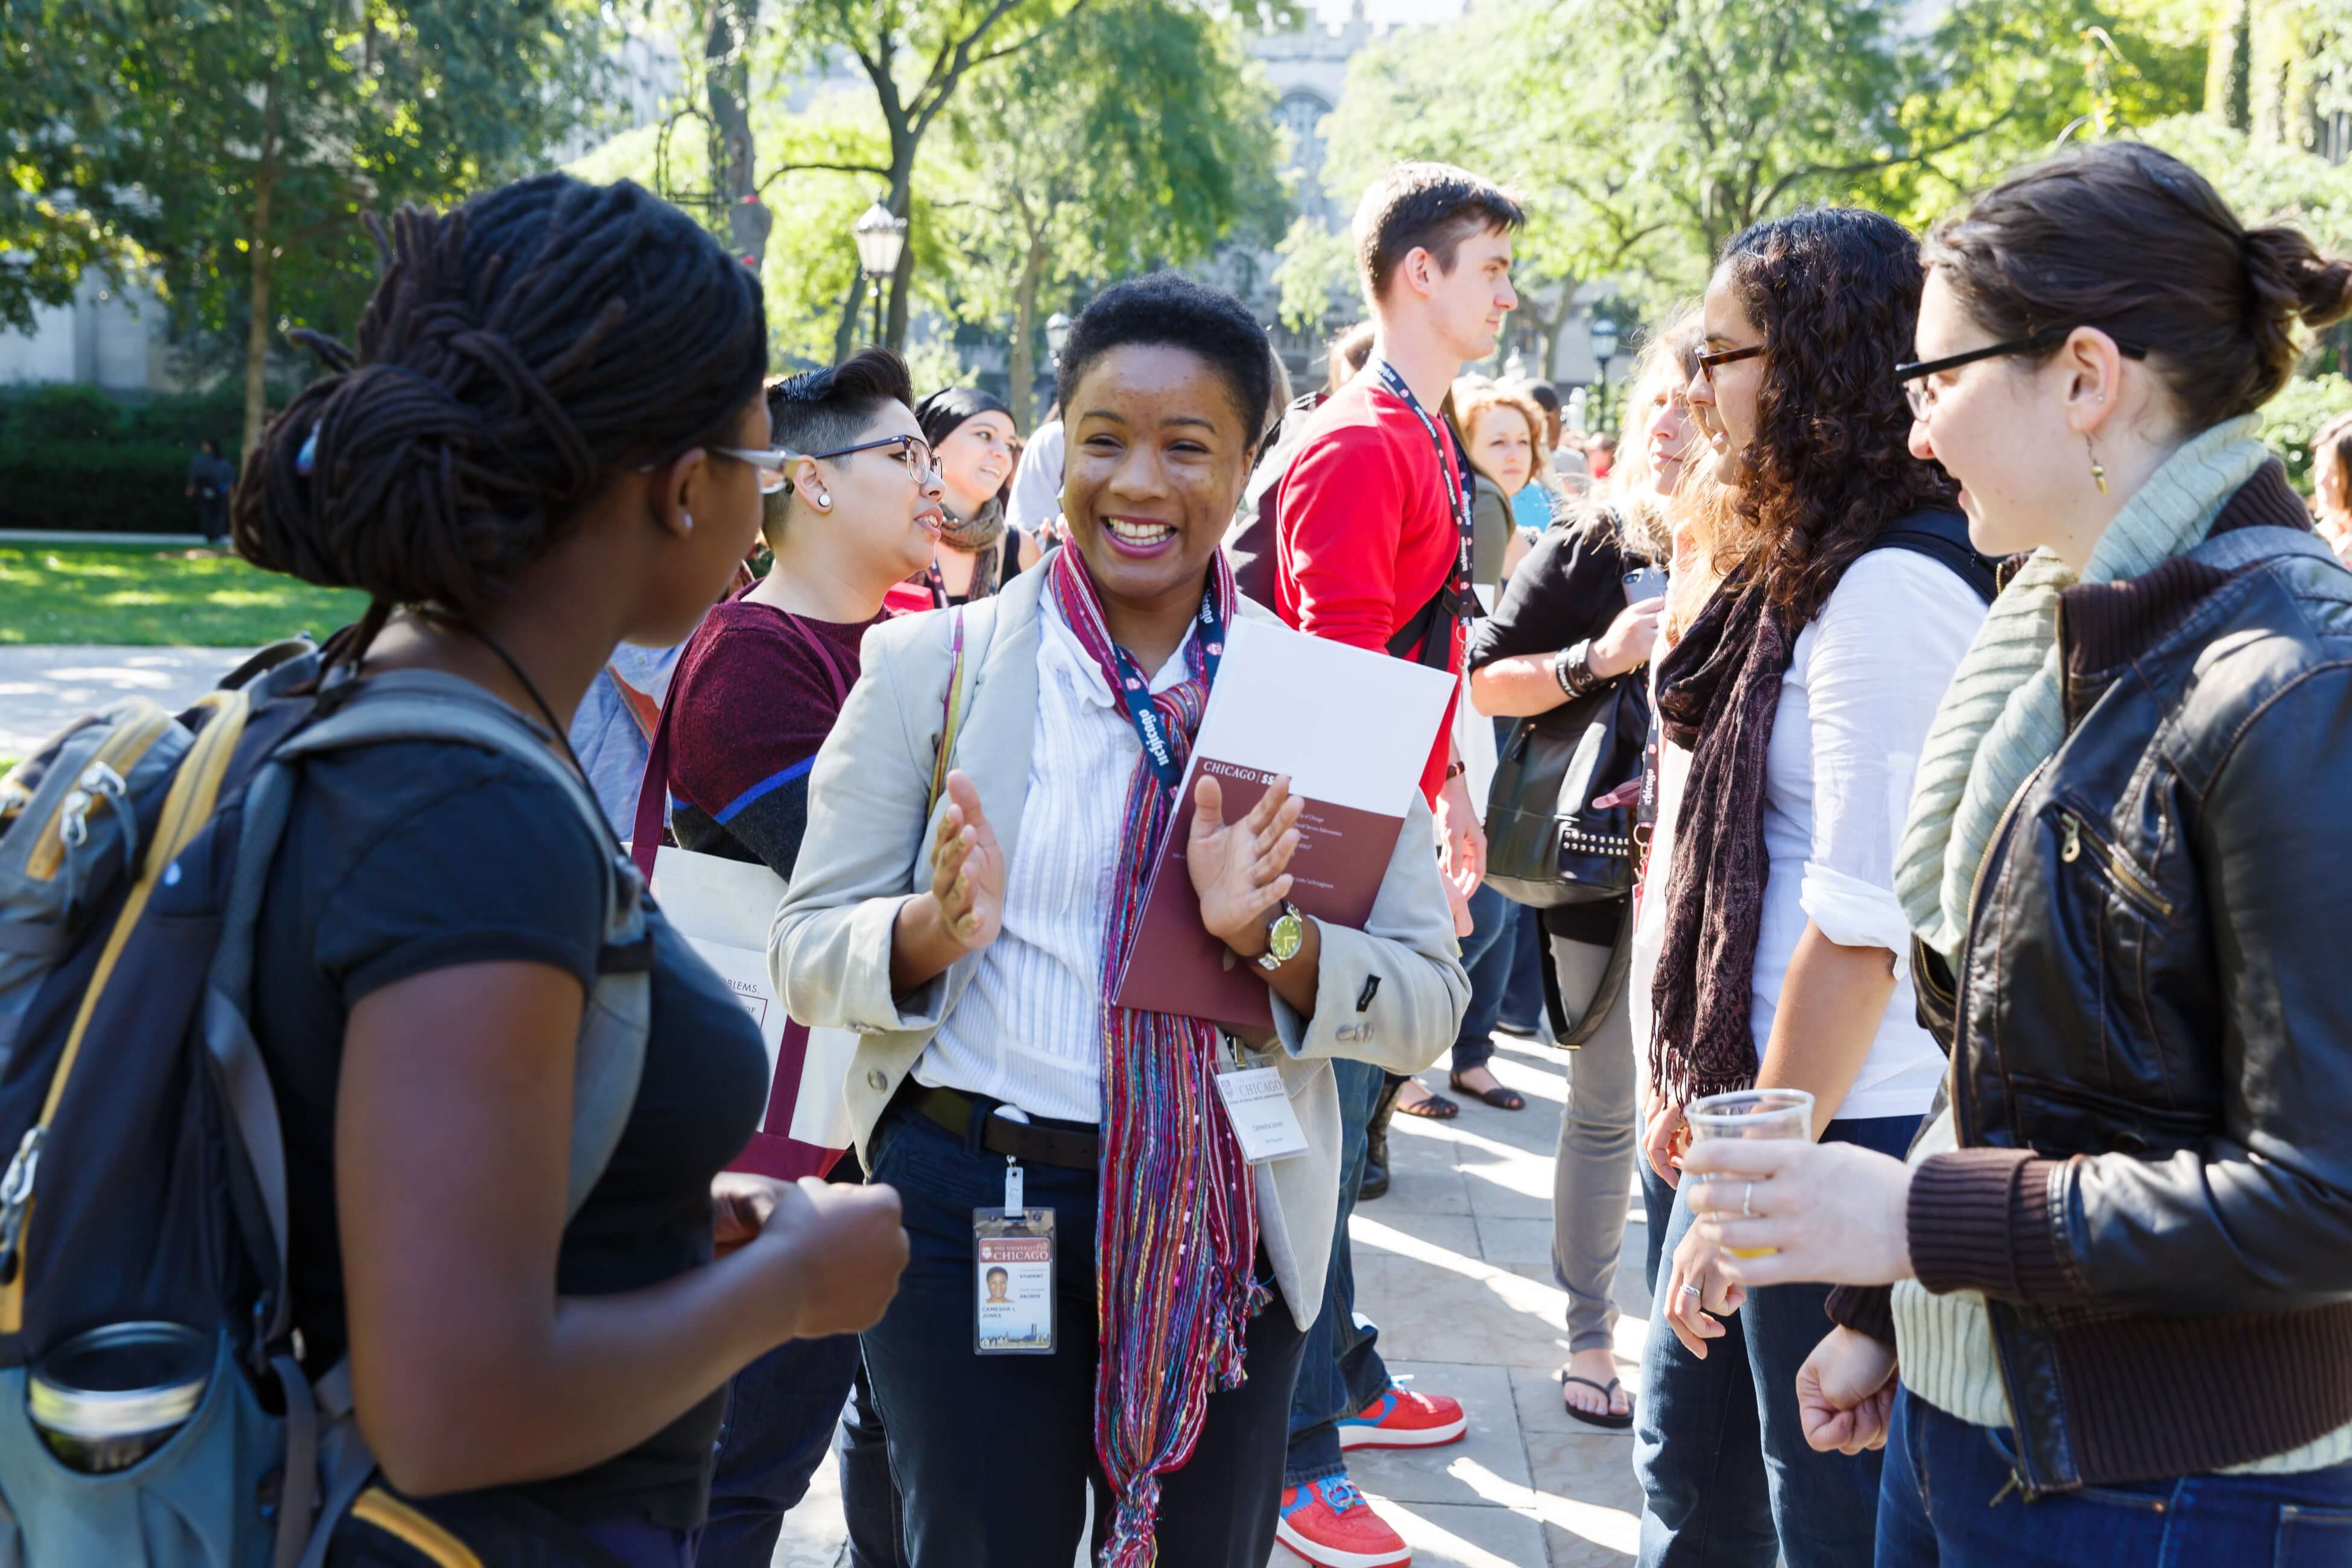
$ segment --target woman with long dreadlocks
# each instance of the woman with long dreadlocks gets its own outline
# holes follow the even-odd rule
[[[385,1482],[336,1532],[334,1564],[441,1563],[683,1568],[702,1521],[726,1380],[787,1338],[856,1331],[877,1319],[907,1255],[889,1191],[718,1175],[752,1131],[768,1076],[761,1038],[723,981],[651,910],[650,1032],[633,1105],[611,1160],[573,1218],[565,1218],[576,1038],[604,946],[604,878],[618,850],[537,766],[457,742],[413,741],[337,752],[306,763],[258,914],[256,1032],[285,1125],[294,1323],[314,1377],[349,1353],[357,1418]],[[235,497],[236,546],[256,565],[369,595],[371,610],[328,649],[361,680],[422,671],[508,706],[561,758],[573,711],[620,642],[677,643],[719,595],[760,530],[761,492],[780,468],[760,389],[767,352],[759,284],[698,226],[641,189],[546,175],[493,191],[447,216],[402,212],[353,353],[314,340],[332,365],[267,430]]]
[[[1201,784],[1186,855],[1205,928],[1269,987],[1276,1037],[1254,1058],[1275,1071],[1304,1132],[1305,1152],[1252,1168],[1214,1091],[1219,1065],[1235,1050],[1199,1019],[1123,1009],[1112,1000],[1231,620],[1269,613],[1236,595],[1220,549],[1265,423],[1272,375],[1263,330],[1233,298],[1165,273],[1107,289],[1076,322],[1058,371],[1069,440],[1061,501],[1069,541],[986,605],[882,625],[866,637],[861,678],[817,758],[797,874],[772,935],[772,963],[793,1016],[865,1034],[847,1081],[848,1110],[868,1170],[903,1192],[914,1252],[906,1290],[864,1341],[917,1568],[1064,1568],[1076,1545],[1090,1487],[1103,1563],[1214,1568],[1262,1568],[1275,1539],[1291,1395],[1307,1326],[1319,1308],[1338,1203],[1339,1124],[1330,1058],[1346,1054],[1408,1073],[1452,1038],[1469,994],[1418,792],[1363,931],[1304,919],[1286,903],[1298,807],[1279,785],[1231,823],[1213,779]],[[1035,1269],[1026,1288],[1055,1305],[1050,1336],[1024,1333],[991,1355],[985,1264]],[[1052,1208],[1055,1253],[1003,1252],[975,1214]],[[951,742],[942,703],[951,686],[970,699]],[[941,799],[930,805],[935,768],[951,760]]]

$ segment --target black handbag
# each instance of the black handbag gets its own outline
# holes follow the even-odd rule
[[[1490,789],[1485,825],[1487,840],[1486,882],[1517,903],[1543,909],[1624,897],[1631,892],[1634,878],[1633,804],[1595,810],[1592,801],[1639,777],[1650,721],[1648,694],[1636,671],[1549,712],[1519,720],[1503,749]]]

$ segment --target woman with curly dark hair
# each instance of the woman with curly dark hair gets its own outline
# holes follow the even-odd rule
[[[1727,1284],[1675,1190],[1685,1107],[1702,1096],[1752,1088],[1802,1089],[1812,1097],[1814,1136],[1899,1153],[1934,1098],[1943,1065],[1896,962],[1908,932],[1891,882],[1895,835],[1937,700],[1983,618],[1990,573],[1970,549],[1949,479],[1906,450],[1911,417],[1892,372],[1911,343],[1921,292],[1918,245],[1906,229],[1875,214],[1829,208],[1759,224],[1730,243],[1704,296],[1704,347],[1687,393],[1720,481],[1736,494],[1730,574],[1659,668],[1656,698],[1664,737],[1691,753],[1669,867],[1650,868],[1665,903],[1648,1061],[1644,1199],[1664,1250],[1641,1380],[1636,1463],[1645,1490],[1641,1563],[1679,1562],[1702,1545],[1709,1563],[1843,1564],[1870,1561],[1878,1477],[1874,1457],[1815,1453],[1801,1432],[1795,1378],[1821,1331],[1826,1289],[1790,1285],[1749,1293]]]

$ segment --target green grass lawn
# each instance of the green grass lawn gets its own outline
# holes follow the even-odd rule
[[[352,591],[323,589],[257,569],[232,556],[207,550],[75,544],[0,548],[0,644],[184,645],[215,647],[257,647],[305,629],[320,637],[362,615],[365,596]]]

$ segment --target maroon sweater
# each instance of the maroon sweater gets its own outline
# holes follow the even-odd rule
[[[808,784],[815,756],[859,673],[862,639],[873,622],[842,626],[796,616],[739,597],[714,607],[681,655],[668,694],[672,824],[679,844],[688,849],[764,864],[789,879],[807,826]]]

